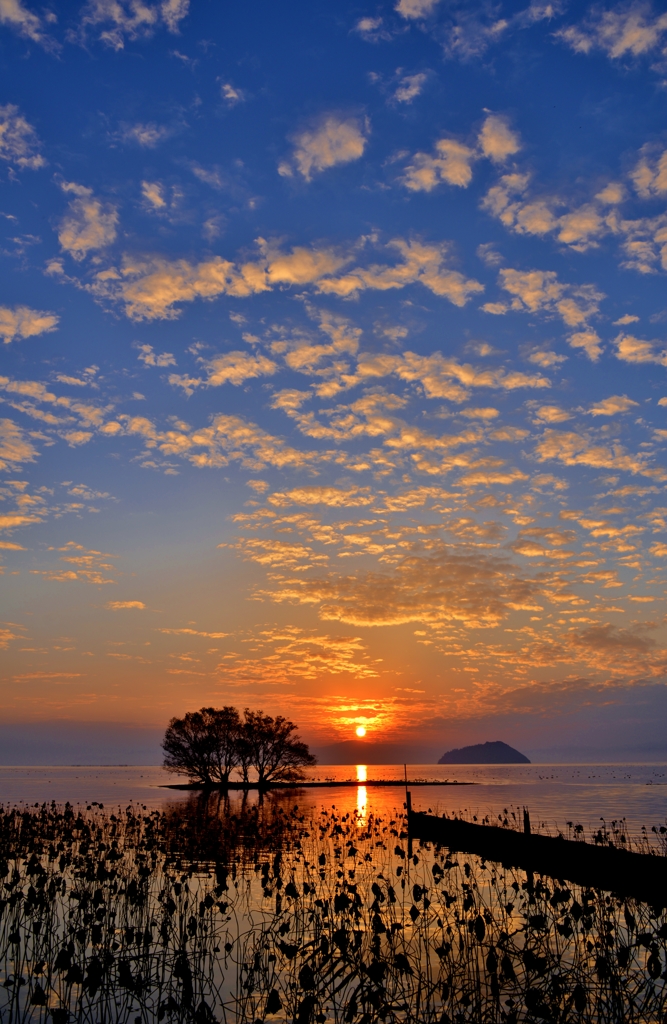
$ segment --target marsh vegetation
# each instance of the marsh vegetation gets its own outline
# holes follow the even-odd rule
[[[0,814],[0,1018],[4,1024],[27,1022],[126,1024],[284,1021],[311,1024],[502,1022],[664,1022],[667,921],[664,909],[512,869],[428,844],[416,845],[410,858],[402,809],[380,818],[331,808],[302,814],[297,794],[276,793],[256,803],[231,803],[219,794],[192,798],[165,811],[43,805],[28,809],[6,808]]]

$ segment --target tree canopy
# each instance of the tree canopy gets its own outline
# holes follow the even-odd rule
[[[172,718],[167,728],[162,745],[165,755],[163,764],[166,770],[185,775],[191,780],[206,786],[228,784],[233,770],[238,767],[244,782],[250,782],[250,772],[255,770],[258,786],[277,781],[297,781],[303,778],[305,768],[316,764],[316,759],[307,746],[296,733],[297,726],[282,716],[273,717],[246,707],[242,719],[235,707],[226,706],[219,709],[209,707],[185,714],[183,718]]]

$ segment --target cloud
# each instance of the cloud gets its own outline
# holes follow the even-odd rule
[[[331,508],[338,507],[346,508],[351,507],[363,507],[372,504],[375,499],[369,488],[354,487],[346,489],[329,486],[309,486],[292,489],[286,492],[274,492],[267,499],[268,503],[275,507],[287,507],[291,505],[302,505],[306,506],[325,505]]]
[[[568,344],[573,348],[578,348],[584,350],[589,359],[594,362],[598,360],[603,350],[600,339],[595,330],[589,328],[580,332],[576,332],[568,337]]]
[[[319,173],[334,166],[351,162],[358,159],[363,155],[369,131],[369,122],[360,123],[356,118],[342,119],[334,115],[328,115],[317,129],[305,131],[294,137],[295,147],[292,160],[297,170],[306,181],[310,182],[314,174]],[[282,163],[279,168],[279,173],[284,176],[293,176],[293,164]]]
[[[558,423],[566,421],[572,418],[572,415],[558,406],[552,405],[544,405],[535,410],[535,420],[545,423]]]
[[[520,148],[518,136],[509,129],[506,119],[496,115],[488,115],[478,136],[477,149],[452,139],[443,138],[435,143],[435,155],[419,152],[415,153],[407,167],[401,181],[409,191],[431,191],[443,182],[465,188],[472,181],[472,163],[483,156],[497,163],[503,162]]]
[[[46,161],[39,152],[40,142],[34,129],[19,112],[19,108],[11,103],[0,107],[0,159],[22,169],[38,169],[46,165]],[[0,21],[2,9],[2,0],[0,0]]]
[[[115,240],[118,215],[115,207],[110,204],[104,204],[98,199],[94,198],[92,190],[84,186],[73,183],[63,182],[61,187],[64,192],[72,194],[76,197],[68,204],[68,211],[61,221],[58,236],[61,247],[78,261],[82,260],[92,251],[106,247]]]
[[[437,351],[430,356],[423,356],[407,350],[401,356],[361,354],[357,368],[357,378],[362,380],[394,374],[404,381],[421,383],[427,398],[445,398],[459,403],[470,397],[467,388],[485,387],[510,391],[525,387],[550,388],[550,379],[540,375],[530,375],[517,372],[507,372],[503,369],[477,368],[468,363],[464,364]]]
[[[622,396],[612,396],[594,404],[588,410],[589,414],[596,416],[610,416],[626,412],[640,404],[624,395]]]
[[[528,361],[546,369],[553,366],[558,366],[568,358],[551,351],[539,350],[531,353],[528,357]]]
[[[449,269],[446,264],[449,256],[448,243],[428,244],[413,240],[394,239],[387,244],[387,248],[399,253],[400,261],[394,265],[375,265],[351,270],[337,278],[332,277],[318,282],[318,290],[325,294],[334,294],[344,297],[355,297],[360,291],[376,289],[382,291],[404,287],[418,281],[434,294],[448,299],[455,305],[464,307],[471,295],[484,290],[484,286],[475,280],[466,278],[461,273]]]
[[[571,285],[560,283],[554,271],[520,271],[508,268],[499,270],[499,285],[513,297],[510,306],[504,308],[499,304],[494,304],[492,309],[481,307],[489,312],[502,313],[512,310],[552,314],[558,314],[568,326],[575,327],[584,323],[599,310],[599,303],[605,296],[591,284]]]
[[[228,107],[233,107],[246,100],[245,91],[234,86],[228,82],[221,85],[221,94],[222,98]]]
[[[613,321],[614,325],[618,325],[625,326],[633,322],[637,322],[641,319],[637,316],[629,314],[625,314],[625,315],[618,319]]]
[[[394,93],[393,96],[396,101],[402,103],[410,103],[421,94],[428,77],[426,73],[416,73],[412,75],[406,75],[401,78],[399,84]]]
[[[151,345],[146,344],[142,344],[137,346],[139,350],[139,354],[137,358],[147,366],[156,367],[161,367],[176,366],[176,361],[172,353],[164,352],[160,354],[155,353]]]
[[[584,465],[592,468],[617,470],[652,477],[658,480],[667,480],[667,472],[650,467],[647,463],[647,457],[643,455],[628,455],[620,445],[616,444],[611,448],[594,444],[584,434],[547,429],[542,440],[536,445],[535,454],[539,461],[557,460],[568,466]]]
[[[219,386],[229,383],[238,386],[246,380],[262,376],[274,374],[278,368],[276,363],[260,353],[255,355],[242,351],[234,351],[208,359],[198,358],[208,374],[207,378],[194,378],[187,375],[171,374],[168,381],[173,385],[182,387],[188,395],[192,394],[195,388],[203,385],[208,386]]]
[[[391,33],[384,27],[384,23],[382,17],[371,17],[367,16],[359,19],[355,24],[352,30],[360,35],[366,41],[375,43],[384,40],[388,40],[392,38]]]
[[[234,351],[214,357],[209,360],[201,360],[208,374],[206,384],[210,386],[219,386],[226,383],[231,383],[238,386],[246,380],[260,376],[273,375],[278,369],[277,364],[270,359],[260,353],[255,355],[240,351]]]
[[[518,152],[521,147],[519,136],[509,128],[507,119],[499,115],[489,115],[485,120],[478,137],[479,146],[484,156],[496,163],[504,163],[508,157]]]
[[[20,426],[6,418],[1,418],[0,423],[0,469],[10,472],[16,470],[18,466],[26,462],[34,462],[37,455],[37,451]]]
[[[239,265],[218,256],[195,265],[183,259],[171,261],[162,257],[126,258],[120,270],[110,269],[96,274],[90,289],[94,294],[123,302],[126,313],[131,319],[172,319],[179,315],[175,304],[199,299],[212,299],[224,294],[239,298],[293,285],[311,285],[316,292],[354,299],[362,291],[399,289],[418,282],[434,294],[448,299],[457,306],[464,306],[472,294],[483,291],[483,285],[448,267],[450,249],[447,243],[425,243],[415,240],[394,239],[381,246],[377,238],[373,236],[362,240],[360,245],[344,252],[329,248],[295,247],[288,252],[281,250],[277,243],[258,238],[259,257]],[[364,249],[372,246],[379,247],[391,256],[399,256],[395,263],[358,266],[345,270]]]
[[[30,570],[31,574],[40,575],[52,582],[82,582],[95,585],[109,585],[117,582],[106,575],[109,571],[115,571],[115,567],[106,560],[115,556],[92,549],[88,550],[75,542],[71,541],[56,550],[62,553],[59,560],[74,568],[62,569]],[[128,602],[128,606],[133,607],[140,603]],[[125,602],[119,602],[120,607],[124,606]]]
[[[464,145],[451,139],[442,139],[435,143],[436,157],[419,151],[412,159],[412,163],[407,166],[401,182],[411,191],[431,191],[443,182],[460,187],[467,187],[472,179],[472,162],[476,157],[475,151]]]
[[[667,13],[653,17],[649,5],[641,3],[633,3],[606,10],[593,9],[587,18],[578,26],[571,26],[556,32],[555,36],[561,39],[577,53],[587,54],[596,49],[601,49],[612,59],[638,57],[648,54],[660,44],[663,34],[667,32]]]
[[[166,431],[160,431],[148,417],[120,414],[116,423],[106,424],[102,430],[112,434],[122,433],[143,438],[147,454],[156,453],[168,457],[183,457],[198,467],[220,467],[228,465],[230,461],[236,461],[252,472],[261,472],[267,467],[312,469],[317,463],[331,459],[331,453],[298,450],[287,445],[285,441],[266,432],[256,424],[241,417],[224,414],[216,415],[209,426],[193,429],[181,423]]]
[[[410,20],[419,19],[427,17],[435,10],[439,0],[399,0],[394,9],[404,18]]]
[[[138,601],[128,601],[109,601],[104,607],[110,610],[128,610],[132,609],[143,610],[147,607],[144,602]]]
[[[227,657],[217,668],[237,686],[251,684],[290,685],[298,681],[314,681],[330,675],[334,676],[344,674],[357,679],[372,679],[378,676],[378,668],[367,652],[367,648],[360,637],[329,635],[293,626],[273,627],[254,631],[244,641],[251,649],[258,652],[256,657],[238,655]]]
[[[444,623],[457,622],[474,629],[497,625],[510,611],[512,605],[534,604],[532,584],[518,575],[518,571],[507,560],[478,552],[469,554],[443,545],[429,557],[415,556],[405,558],[390,572],[359,572],[353,575],[294,580],[277,584],[275,590],[264,592],[275,601],[316,605],[323,620],[344,622],[358,626],[385,626],[416,622]]]
[[[173,628],[159,627],[158,631],[165,634],[195,636],[213,639],[220,639],[232,635],[225,632],[211,632],[199,631],[188,627],[180,628]]]
[[[621,333],[613,340],[617,347],[616,355],[618,359],[629,363],[644,364],[652,364],[667,366],[667,350],[657,348],[664,343],[655,340],[649,341],[639,339],[631,335]]]
[[[47,312],[35,310],[25,306],[19,306],[12,308],[0,306],[0,336],[6,345],[17,338],[24,339],[55,330],[59,321],[59,316]]]
[[[98,31],[98,39],[109,47],[118,51],[124,48],[126,39],[132,41],[142,38],[150,38],[158,28],[164,26],[170,32],[175,34],[179,32],[179,24],[187,14],[189,9],[189,0],[162,0],[151,5],[144,0],[90,0],[83,9],[81,31],[84,36],[91,27]]]
[[[480,205],[498,219],[509,230],[517,234],[544,236],[551,233],[560,242],[581,253],[598,245],[598,238],[610,231],[620,231],[616,215],[589,203],[562,214],[555,212],[567,203],[556,197],[527,198],[530,178],[528,174],[512,173],[501,176],[499,184],[491,187]],[[611,194],[600,193],[595,199],[610,202]],[[614,195],[614,202],[620,202],[624,195],[616,191]]]
[[[21,0],[0,0],[0,24],[4,24],[15,30],[20,35],[47,46],[53,49],[53,42],[44,35],[41,19],[22,5]]]
[[[123,141],[136,143],[143,148],[153,149],[160,143],[170,137],[173,133],[173,128],[165,125],[159,125],[154,122],[149,123],[121,124],[120,137]]]
[[[644,147],[642,158],[629,175],[633,182],[637,192],[641,197],[646,199],[664,196],[667,192],[667,149],[653,159],[650,158],[650,147]]]

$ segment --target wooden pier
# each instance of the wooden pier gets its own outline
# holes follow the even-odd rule
[[[654,907],[667,907],[667,857],[630,852],[616,847],[603,846],[531,833],[529,817],[525,814],[523,832],[491,825],[482,825],[455,818],[440,817],[423,812],[413,812],[408,794],[408,832],[410,840],[423,840],[441,844],[456,852],[475,854],[489,861],[548,876],[552,878],[637,899]]]

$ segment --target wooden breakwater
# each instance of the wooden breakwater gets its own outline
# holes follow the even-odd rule
[[[256,782],[232,782],[225,784],[215,784],[207,785],[200,783],[166,784],[160,787],[177,790],[207,792],[248,791],[258,790],[262,792],[300,789],[321,789],[369,787],[388,787],[403,788],[407,785],[404,780],[347,780],[337,781],[333,780],[317,781],[279,781],[260,784]],[[472,782],[467,782],[431,780],[417,780],[406,783],[411,787],[446,786],[462,786],[477,785]]]
[[[526,814],[524,832],[492,825],[482,825],[455,818],[438,817],[427,812],[412,812],[408,793],[408,833],[411,840],[422,840],[440,843],[457,852],[475,854],[489,861],[498,862],[507,867],[520,868],[532,872],[591,888],[601,889],[637,899],[656,907],[667,907],[667,857],[632,852],[614,847],[602,847],[587,843],[531,833],[529,821]]]

